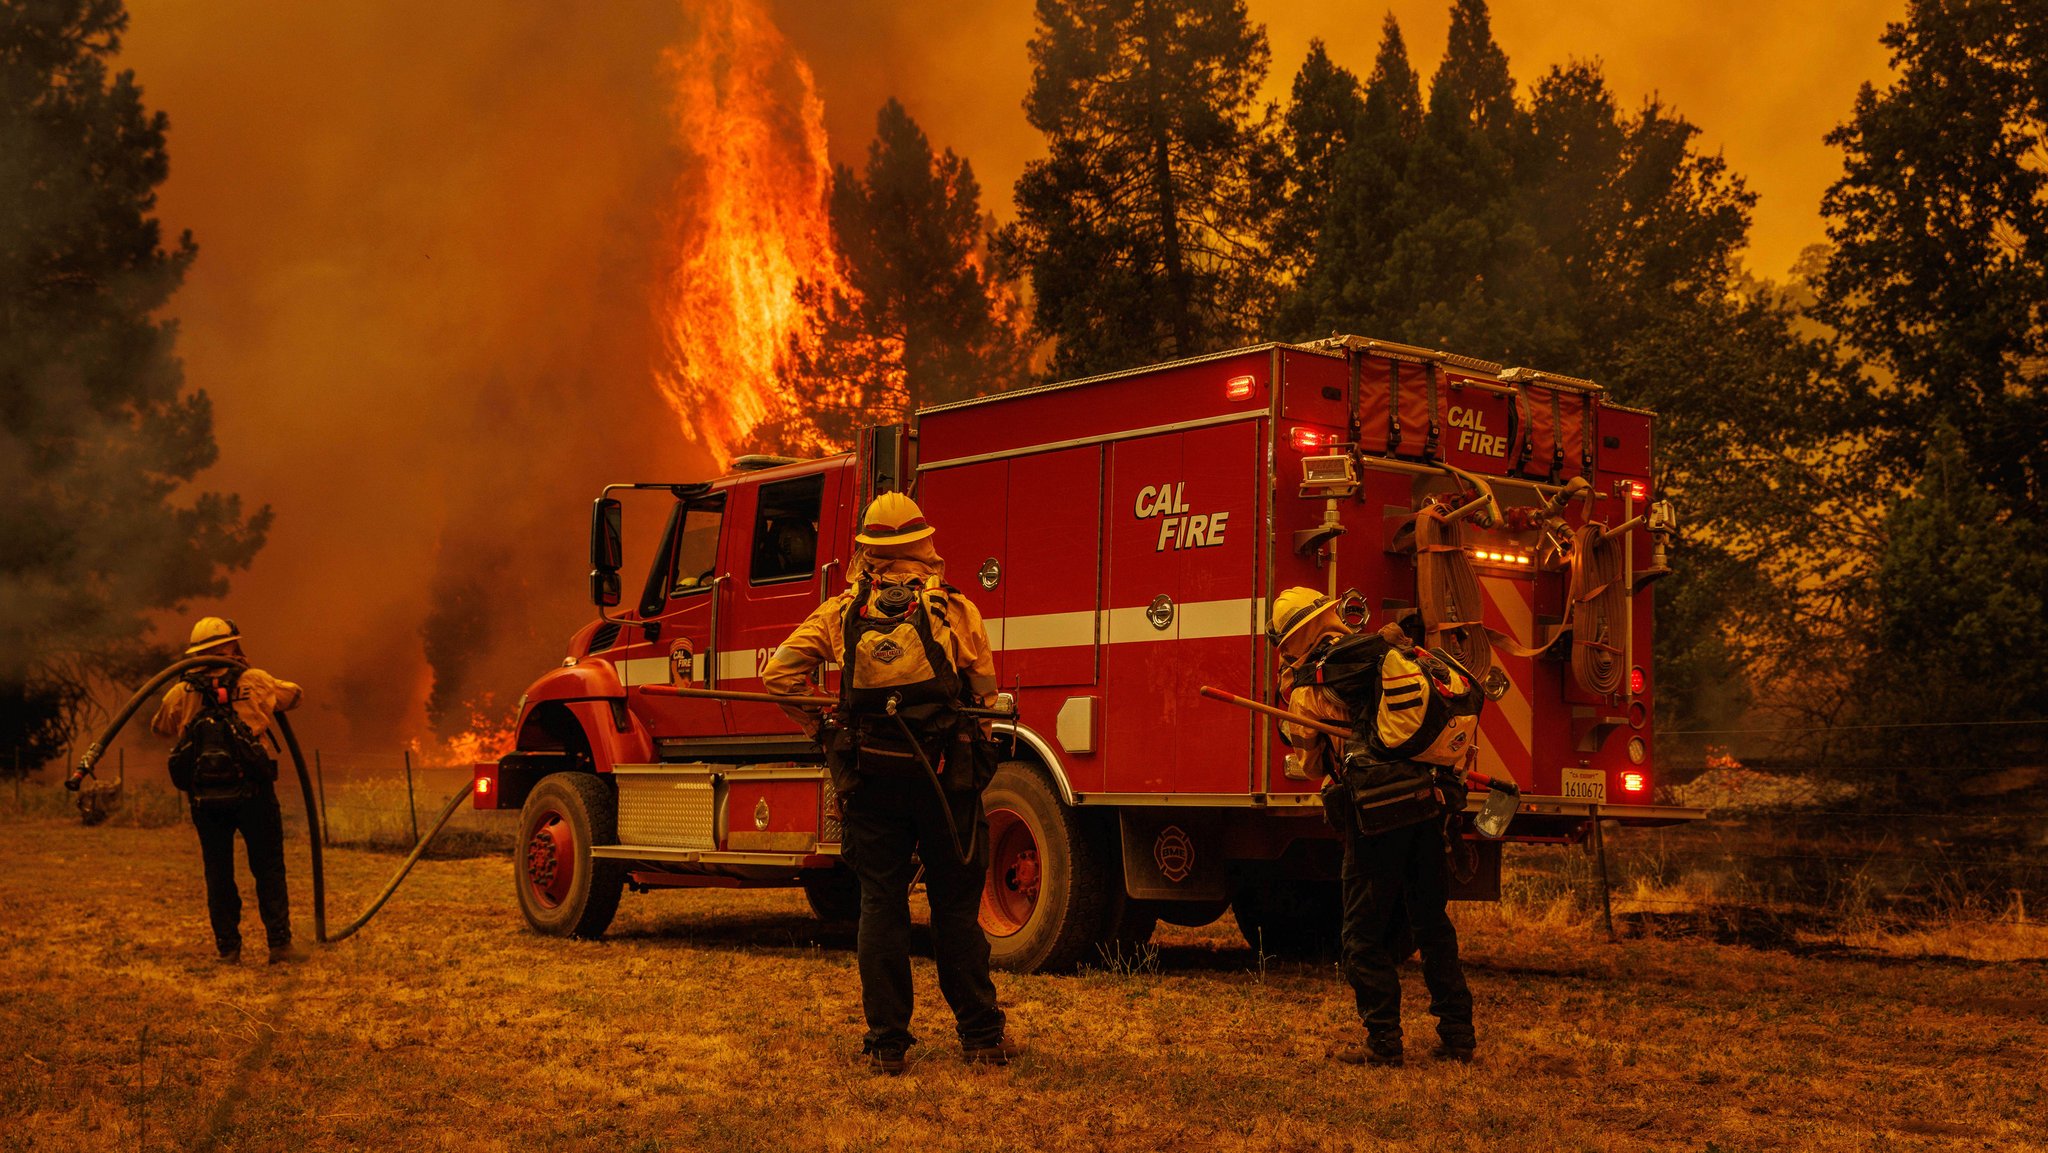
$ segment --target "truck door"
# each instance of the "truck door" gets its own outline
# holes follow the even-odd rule
[[[1250,421],[1112,444],[1107,508],[1109,552],[1103,687],[1103,789],[1112,793],[1248,793],[1252,785],[1251,723],[1244,714],[1201,699],[1197,691],[1204,682],[1247,691],[1258,654],[1256,582],[1265,471],[1257,425]]]
[[[663,734],[691,736],[726,732],[724,714],[715,703],[645,695],[639,686],[669,684],[671,656],[679,644],[691,653],[695,680],[704,684],[709,651],[714,639],[713,614],[715,605],[721,617],[728,611],[719,603],[726,595],[730,584],[719,577],[732,563],[726,552],[724,527],[731,490],[721,489],[693,499],[678,501],[671,513],[634,615],[640,623],[624,625],[612,653],[613,663],[635,709]]]
[[[749,507],[734,512],[747,518],[748,532],[734,534],[734,541],[745,545],[745,557],[734,557],[727,637],[721,644],[718,684],[720,688],[760,691],[760,671],[770,654],[822,601],[837,593],[844,582],[851,532],[842,515],[841,487],[847,480],[845,467],[833,467],[798,476],[765,481],[751,488]],[[796,727],[778,706],[741,702],[730,705],[735,733],[793,732]]]

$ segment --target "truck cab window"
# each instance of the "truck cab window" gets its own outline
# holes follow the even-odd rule
[[[809,578],[815,571],[824,476],[817,474],[760,486],[752,549],[751,584],[760,584]]]
[[[725,497],[721,494],[714,499],[689,505],[682,512],[681,522],[675,539],[669,577],[669,596],[673,597],[708,588],[716,574],[717,551]]]

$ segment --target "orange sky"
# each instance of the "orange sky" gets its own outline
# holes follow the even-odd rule
[[[303,729],[312,745],[387,748],[424,728],[421,640],[437,572],[471,573],[504,601],[476,638],[479,680],[514,698],[588,615],[579,548],[588,499],[605,479],[696,479],[710,465],[683,441],[650,381],[658,340],[650,319],[678,166],[662,52],[684,36],[689,0],[611,0],[597,7],[538,0],[356,0],[342,5],[246,0],[135,0],[122,66],[136,70],[149,104],[170,114],[172,174],[160,201],[167,229],[193,229],[201,256],[173,305],[189,382],[215,397],[221,460],[200,481],[278,511],[271,541],[225,603],[190,606],[235,616],[259,661],[314,684]],[[1858,84],[1885,69],[1876,38],[1900,0],[1791,0],[1683,7],[1587,0],[1568,5],[1502,0],[1493,7],[1497,34],[1524,85],[1567,54],[1600,56],[1624,105],[1654,90],[1694,120],[1759,194],[1752,264],[1777,276],[1821,234],[1815,204],[1838,164],[1819,137],[1845,115]],[[988,209],[1007,217],[1011,184],[1042,141],[1022,120],[1032,8],[1028,0],[961,0],[935,5],[858,0],[767,0],[816,73],[836,156],[859,159],[882,99],[899,95],[935,140],[973,161]],[[1273,92],[1283,94],[1313,34],[1358,73],[1369,69],[1384,6],[1253,2],[1274,43]],[[1448,21],[1442,0],[1396,2],[1418,69],[1433,72]]]

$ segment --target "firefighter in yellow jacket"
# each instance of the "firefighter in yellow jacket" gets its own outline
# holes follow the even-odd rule
[[[857,950],[867,1028],[863,1048],[874,1070],[894,1074],[905,1069],[913,1002],[908,892],[922,864],[941,994],[953,1011],[964,1057],[970,1063],[1005,1064],[1020,1048],[1005,1037],[1005,1019],[990,975],[990,949],[977,921],[989,853],[980,796],[994,761],[981,724],[959,714],[959,707],[989,705],[996,690],[992,652],[980,613],[969,599],[943,582],[943,567],[921,509],[903,493],[883,493],[864,514],[847,590],[819,606],[771,655],[761,677],[767,691],[785,696],[817,694],[813,680],[828,664],[840,667],[839,707],[828,717],[790,706],[791,715],[825,746],[842,810],[843,860],[860,881],[861,897]]]
[[[209,915],[220,961],[231,964],[239,962],[242,942],[240,924],[242,901],[234,875],[234,840],[238,831],[244,841],[271,963],[300,960],[305,954],[292,944],[280,808],[275,791],[275,737],[270,734],[275,714],[298,706],[303,695],[300,686],[247,666],[195,670],[171,686],[151,722],[152,731],[181,742],[173,754],[173,777],[190,728],[208,712],[208,696],[216,696],[240,731],[220,734],[233,755],[224,762],[237,765],[239,780],[184,782],[201,848]],[[234,622],[210,616],[195,624],[185,655],[207,654],[246,660]]]
[[[1447,914],[1448,880],[1442,821],[1424,821],[1380,832],[1363,832],[1346,790],[1326,788],[1323,799],[1344,839],[1342,875],[1342,966],[1367,1033],[1366,1044],[1338,1047],[1331,1056],[1346,1063],[1397,1066],[1404,1062],[1397,963],[1412,950],[1419,949],[1432,1012],[1438,1019],[1438,1059],[1471,1062],[1475,1047],[1472,998],[1459,961],[1456,931]],[[1347,729],[1356,729],[1364,718],[1336,692],[1319,684],[1296,683],[1296,671],[1314,664],[1326,641],[1351,635],[1335,600],[1310,588],[1285,589],[1275,600],[1269,637],[1275,645],[1281,684],[1290,686],[1285,703],[1290,712]],[[1331,736],[1282,721],[1282,734],[1311,765],[1311,775],[1339,776],[1345,763]],[[1409,644],[1396,625],[1381,631],[1390,644]]]

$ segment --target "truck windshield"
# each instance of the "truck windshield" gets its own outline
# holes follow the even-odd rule
[[[716,573],[717,550],[725,497],[721,494],[714,498],[684,508],[674,548],[669,580],[670,597],[708,588]]]

